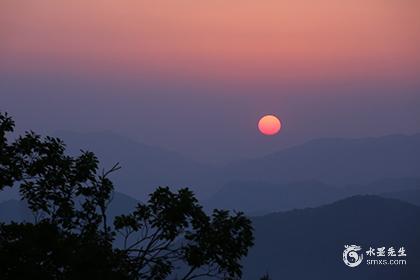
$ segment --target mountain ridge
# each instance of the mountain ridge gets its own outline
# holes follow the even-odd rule
[[[418,238],[420,234],[420,207],[398,200],[369,195],[358,195],[318,207],[274,213],[252,218],[256,241],[248,256],[244,261],[244,279],[254,279],[268,271],[272,279],[367,279],[418,279],[420,275],[420,242]],[[343,262],[342,258],[344,246],[353,244],[362,246],[363,252],[371,246],[377,248],[384,246],[389,247],[393,246],[398,248],[404,246],[407,250],[407,266],[395,266],[371,267],[364,263],[355,268],[347,267]]]

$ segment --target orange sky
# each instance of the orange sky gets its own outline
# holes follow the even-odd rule
[[[332,78],[366,76],[376,78],[417,78],[419,73],[420,47],[420,2],[415,0],[262,0],[213,0],[209,1],[179,0],[2,0],[0,4],[0,59],[10,67],[35,69],[49,66],[63,68],[72,66],[81,69],[97,70],[106,68],[123,73],[141,72],[162,73],[177,76],[199,75],[205,77],[245,80],[252,79],[293,79]]]

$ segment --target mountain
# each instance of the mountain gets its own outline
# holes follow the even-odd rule
[[[125,193],[142,200],[158,186],[170,186],[174,188],[183,187],[189,187],[195,191],[198,195],[206,194],[212,191],[215,185],[214,167],[196,162],[171,151],[157,147],[147,145],[121,136],[110,132],[90,133],[85,134],[69,132],[60,132],[55,134],[66,143],[69,150],[73,155],[79,153],[80,149],[94,152],[99,158],[101,163],[105,168],[109,168],[114,164],[119,162],[123,168],[111,175],[117,191]]]
[[[384,179],[389,180],[406,177],[419,177],[418,166],[420,166],[420,134],[408,136],[395,135],[373,138],[349,139],[328,138],[315,140],[262,157],[249,160],[243,160],[223,166],[215,166],[194,161],[175,152],[141,143],[110,132],[86,133],[61,132],[55,134],[64,140],[72,154],[78,154],[80,149],[93,151],[97,154],[103,167],[108,168],[117,162],[121,163],[122,169],[111,175],[117,191],[125,193],[142,200],[158,186],[169,186],[173,188],[190,187],[200,199],[210,199],[219,189],[222,193],[227,182],[231,185],[240,182],[250,185],[256,182],[283,186],[299,182],[318,182],[320,188],[319,193],[315,190],[312,191],[302,186],[302,192],[313,193],[316,202],[303,203],[296,206],[314,206],[343,197],[342,195],[335,196],[324,192],[323,188],[350,186],[355,190],[359,184],[364,187],[372,182]],[[290,192],[284,187],[284,192],[280,197],[297,195],[294,191]],[[292,202],[290,207],[277,208],[267,207],[268,211],[287,209],[294,206]],[[296,183],[300,185],[308,185],[308,183]],[[296,199],[305,201],[306,197]],[[353,193],[365,193],[361,190]]]
[[[199,197],[206,198],[212,195],[226,183],[238,181],[266,182],[274,184],[288,184],[292,182],[319,182],[332,186],[365,185],[377,180],[407,177],[419,177],[418,166],[420,166],[420,134],[408,136],[402,135],[395,135],[372,138],[350,139],[329,138],[315,140],[262,157],[249,160],[244,160],[218,167],[194,161],[172,151],[144,144],[110,132],[92,133],[83,134],[79,133],[62,132],[56,134],[64,140],[73,154],[82,149],[93,151],[98,155],[104,167],[110,167],[116,162],[120,162],[123,168],[111,176],[116,184],[117,191],[123,192],[140,199],[145,199],[146,195],[152,191],[158,186],[191,187]]]
[[[345,187],[346,191],[351,194],[372,194],[391,193],[396,192],[416,189],[420,189],[420,177],[410,177],[406,178],[384,178],[380,180],[374,181],[368,184],[364,185],[349,185]]]
[[[251,181],[246,182],[232,182],[227,184],[223,187],[214,195],[203,203],[207,209],[217,208],[238,210],[254,215],[258,215],[278,211],[282,211],[297,208],[312,207],[331,202],[346,196],[344,190],[330,186],[320,182],[313,181],[301,182],[297,182],[285,184],[274,184],[265,182]]]
[[[310,207],[314,207],[329,203],[343,198],[360,194],[374,194],[391,198],[395,198],[415,204],[420,205],[419,192],[420,194],[420,178],[392,178],[390,179],[384,179],[370,183],[366,185],[351,185],[344,187],[331,186],[317,181],[312,181],[274,184],[260,181],[245,181],[231,182],[225,185],[214,195],[208,199],[203,201],[203,203],[207,209],[217,208],[232,209],[245,212],[251,215],[259,215],[277,211],[282,211]]]
[[[318,139],[262,157],[230,164],[224,169],[225,177],[232,181],[262,181],[278,183],[286,183],[296,181],[318,181],[328,184],[342,186],[353,184],[365,184],[385,178],[419,177],[420,160],[420,134],[410,135],[394,135],[372,138],[348,139],[334,138]]]
[[[411,189],[407,190],[402,190],[394,192],[389,192],[381,194],[382,197],[394,198],[399,200],[408,202],[415,205],[420,206],[420,189]]]
[[[256,241],[248,256],[244,261],[244,279],[255,279],[268,272],[272,279],[379,279],[420,279],[420,213],[420,207],[393,199],[388,199],[375,196],[366,195],[352,197],[319,207],[270,214],[265,216],[253,218],[253,223]],[[365,260],[371,258],[364,253],[369,247],[378,248],[383,246],[396,248],[405,247],[407,255],[407,265],[386,265],[369,266],[365,263],[353,268],[347,267],[342,260],[344,245],[361,245]]]

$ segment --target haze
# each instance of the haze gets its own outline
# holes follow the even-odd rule
[[[168,148],[203,162],[226,161],[261,155],[315,138],[332,136],[353,137],[376,136],[399,133],[412,134],[420,131],[420,68],[420,23],[417,12],[420,8],[418,1],[325,1],[214,1],[149,1],[111,0],[103,1],[5,0],[0,2],[0,108],[14,115],[20,130],[31,129],[47,133],[62,130],[87,132],[111,130],[149,144]],[[282,132],[275,137],[267,138],[259,134],[257,128],[258,119],[264,114],[275,114],[283,120]]]

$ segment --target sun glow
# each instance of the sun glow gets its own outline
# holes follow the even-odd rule
[[[273,115],[267,115],[263,117],[259,120],[258,126],[259,130],[262,134],[270,136],[277,134],[280,130],[282,125],[281,124],[280,119]]]

